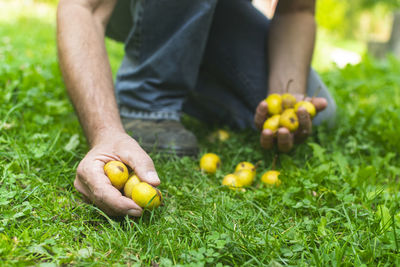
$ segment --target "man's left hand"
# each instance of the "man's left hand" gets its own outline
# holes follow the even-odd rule
[[[268,107],[267,103],[263,99],[259,104],[256,110],[254,119],[256,127],[261,130],[260,142],[261,146],[265,149],[272,149],[276,141],[278,150],[282,152],[286,152],[290,151],[293,147],[294,143],[299,143],[304,142],[311,133],[312,127],[312,121],[310,116],[307,111],[303,108],[298,108],[297,114],[299,122],[299,126],[297,130],[292,134],[288,129],[284,127],[280,127],[275,134],[271,130],[267,129],[262,130],[263,124],[267,118],[268,112]],[[317,113],[323,110],[327,107],[327,102],[325,98],[317,97],[312,98],[306,98],[305,101],[311,101],[314,105],[317,111]],[[299,101],[304,98],[300,96],[296,96]]]

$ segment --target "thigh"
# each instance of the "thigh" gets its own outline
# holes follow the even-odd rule
[[[177,113],[181,111],[183,102],[189,91],[194,90],[207,41],[217,0],[132,0],[130,7],[132,18],[132,24],[131,29],[125,41],[125,58],[118,72],[115,86],[120,106],[135,110],[150,112],[167,110]]]
[[[216,7],[195,90],[191,92],[184,106],[185,112],[207,122],[221,123],[238,128],[254,128],[253,115],[257,105],[267,94],[267,40],[269,20],[252,5],[250,0],[220,0]]]
[[[268,72],[267,61],[267,41],[269,24],[269,20],[247,0],[220,0],[217,5],[214,16],[203,60],[203,66],[209,72],[225,82],[232,92],[240,97],[245,105],[251,109],[255,109],[260,100],[266,96],[268,91],[267,84],[267,76]]]
[[[197,84],[197,89],[189,93],[183,106],[183,112],[209,124],[218,125],[226,125],[235,128],[244,129],[254,127],[253,119],[254,115],[253,110],[247,107],[242,100],[243,99],[232,91],[227,83],[217,77],[204,69],[200,69],[199,78]]]
[[[307,95],[311,97],[314,96],[322,97],[326,99],[328,104],[326,109],[319,113],[317,115],[313,120],[313,125],[318,125],[324,122],[327,122],[328,126],[333,127],[335,122],[336,112],[336,105],[335,100],[322,80],[315,70],[311,69],[308,79],[307,90]]]

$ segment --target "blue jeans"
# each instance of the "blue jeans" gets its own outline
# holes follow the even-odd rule
[[[119,0],[108,26],[107,33],[109,37],[125,42],[125,56],[117,75],[115,88],[121,117],[145,119],[171,119],[178,120],[183,112],[210,123],[226,124],[238,128],[254,128],[253,118],[255,110],[260,101],[266,97],[268,89],[267,43],[269,20],[252,5],[249,0]],[[312,95],[321,87],[319,95],[328,99],[328,108],[315,117],[314,125],[326,120],[333,124],[336,107],[334,100],[317,74],[311,69],[308,81],[307,95]]]

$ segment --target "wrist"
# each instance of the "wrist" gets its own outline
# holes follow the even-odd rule
[[[91,148],[92,147],[93,147],[100,143],[109,142],[117,136],[120,135],[125,135],[126,133],[122,125],[111,125],[109,126],[104,126],[95,128],[92,135],[88,139]]]
[[[296,79],[286,79],[282,78],[280,79],[270,80],[269,85],[269,89],[268,94],[277,93],[275,94],[280,94],[289,93],[295,95],[305,95],[306,93],[306,86],[305,82],[301,81],[299,80],[301,79],[294,80]],[[292,80],[291,82],[289,81]]]

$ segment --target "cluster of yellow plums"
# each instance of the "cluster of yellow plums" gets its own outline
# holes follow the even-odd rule
[[[110,180],[112,185],[119,190],[123,189],[123,192],[126,197],[130,198],[137,204],[142,208],[151,209],[158,207],[162,201],[162,195],[160,191],[156,188],[145,182],[142,182],[135,173],[129,174],[128,169],[125,164],[119,161],[110,161],[104,165],[104,169],[105,173]]]
[[[312,119],[316,114],[316,109],[314,105],[309,101],[303,100],[297,102],[296,97],[289,93],[286,93],[282,95],[273,93],[269,95],[265,100],[268,105],[268,114],[269,116],[263,125],[263,129],[268,129],[275,133],[279,127],[284,127],[293,132],[297,130],[299,125],[298,118],[296,113],[300,107],[304,108],[309,114]]]
[[[250,186],[252,185],[255,179],[256,175],[256,166],[249,162],[240,162],[235,168],[234,173],[228,174],[223,178],[222,185],[227,186],[231,189],[235,190]],[[200,169],[205,172],[210,174],[214,174],[221,165],[221,160],[217,154],[211,153],[206,153],[201,157],[200,162]],[[263,174],[261,178],[261,182],[267,185],[272,186],[279,186],[281,183],[279,176],[280,172],[275,170],[269,170]]]

